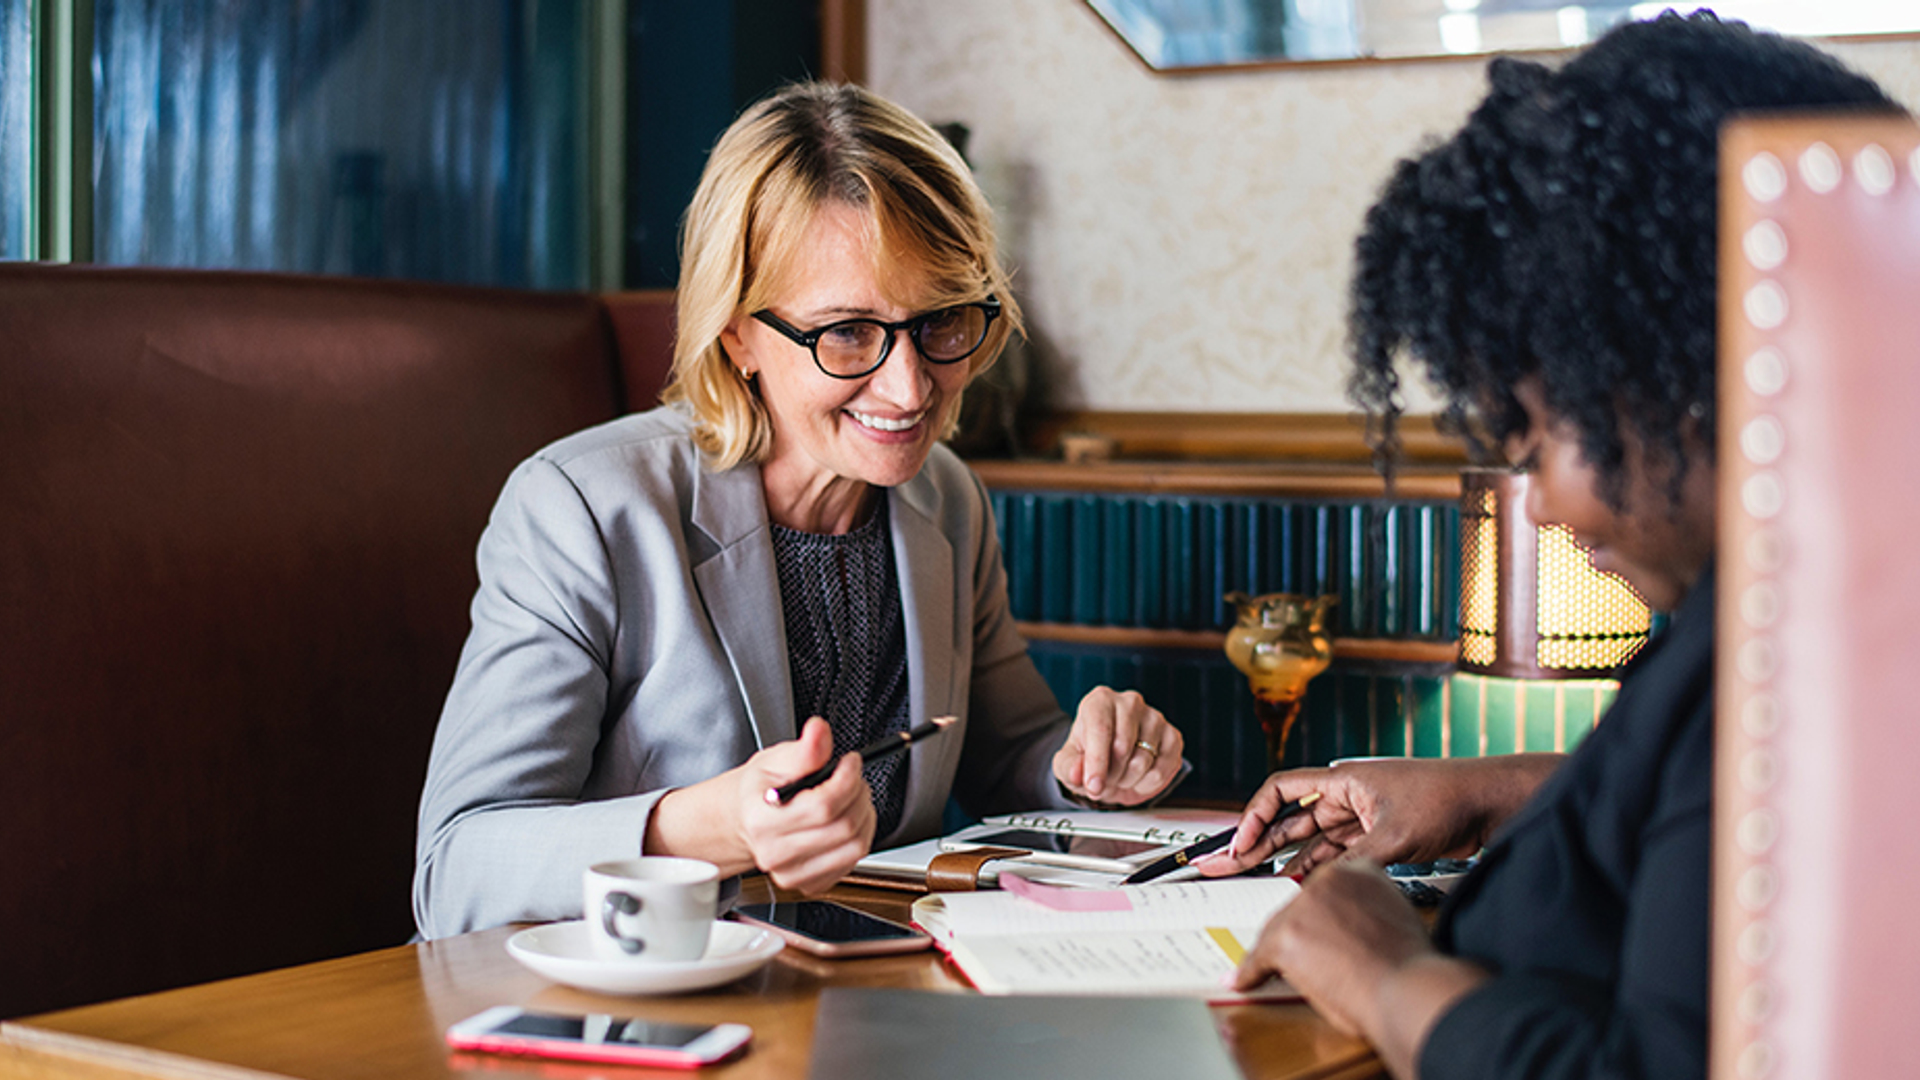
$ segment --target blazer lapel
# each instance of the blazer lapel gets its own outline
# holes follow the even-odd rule
[[[956,580],[954,547],[929,514],[932,484],[924,472],[894,490],[889,500],[891,529],[902,600],[909,674],[909,725],[961,711],[954,699],[955,642],[965,630],[956,626],[955,590],[968,584]],[[937,825],[945,803],[929,804],[922,792],[947,789],[957,766],[965,735],[963,725],[911,751],[903,828],[925,815]]]
[[[796,737],[796,731],[780,590],[758,467],[748,463],[717,474],[700,469],[694,482],[691,522],[711,538],[719,551],[693,567],[694,579],[709,620],[734,672],[759,748]]]

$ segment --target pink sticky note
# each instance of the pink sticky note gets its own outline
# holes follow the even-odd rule
[[[1066,911],[1132,911],[1132,903],[1123,889],[1096,890],[1063,888],[1032,881],[1015,874],[1003,872],[998,876],[1001,888],[1022,898],[1051,909]]]

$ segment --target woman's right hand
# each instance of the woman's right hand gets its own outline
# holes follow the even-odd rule
[[[1469,759],[1387,759],[1341,762],[1325,768],[1302,769],[1272,774],[1248,803],[1230,848],[1193,864],[1209,877],[1233,874],[1268,860],[1278,849],[1297,841],[1308,841],[1286,866],[1287,873],[1300,876],[1327,862],[1350,855],[1386,864],[1469,856],[1482,848],[1493,831],[1523,804],[1565,758],[1556,754],[1525,754]],[[1320,796],[1309,810],[1272,823],[1281,805],[1315,792]]]
[[[832,734],[827,722],[817,717],[807,720],[798,738],[766,747],[739,766],[707,781],[671,792],[657,804],[648,826],[645,853],[687,855],[715,862],[725,874],[742,872],[751,865],[767,873],[776,885],[810,894],[825,892],[869,852],[877,819],[858,755],[844,754],[827,780],[782,804],[768,799],[770,790],[814,771],[833,759]]]
[[[769,874],[777,885],[811,894],[824,892],[843,877],[869,850],[878,820],[858,755],[844,754],[829,779],[781,804],[768,797],[773,788],[811,773],[833,759],[831,728],[822,718],[809,718],[798,739],[769,746],[741,765],[740,833],[758,868]]]

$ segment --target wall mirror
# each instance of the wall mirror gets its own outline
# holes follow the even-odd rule
[[[1684,12],[1709,8],[1723,17],[1796,36],[1855,36],[1920,33],[1920,4],[1910,0],[1721,0],[1712,4],[1572,2],[1568,0],[1085,0],[1152,70],[1174,72],[1281,63],[1421,58],[1581,47],[1623,20],[1652,18],[1668,8]]]

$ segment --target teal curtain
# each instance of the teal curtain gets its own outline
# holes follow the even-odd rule
[[[30,0],[0,0],[0,259],[21,259],[27,255],[31,223],[32,144],[33,122],[31,109],[33,68],[30,29]]]
[[[588,273],[587,37],[585,0],[95,0],[94,257],[102,263],[298,271],[555,289],[584,288]]]

